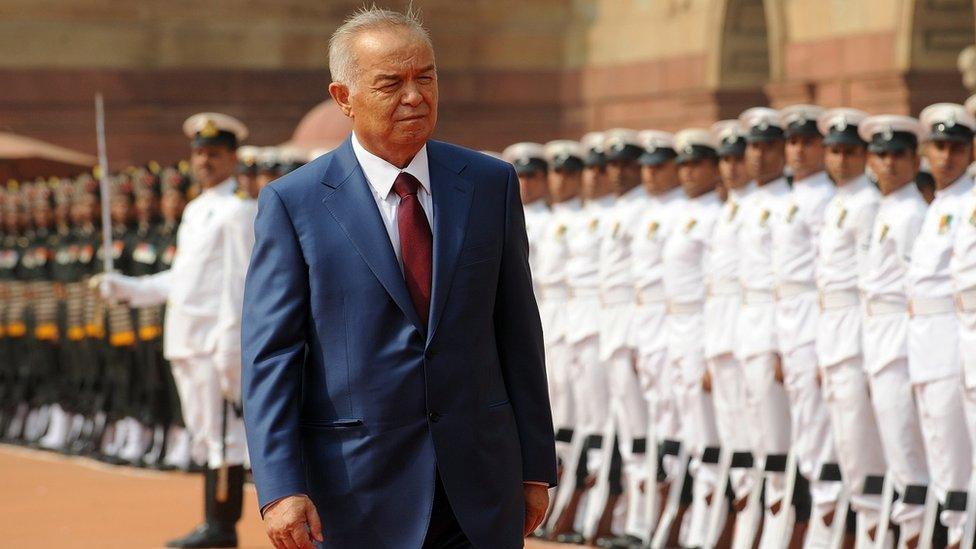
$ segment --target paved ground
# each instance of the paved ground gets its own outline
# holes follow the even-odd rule
[[[140,469],[105,465],[92,460],[64,456],[0,444],[0,548],[53,547],[88,549],[133,549],[162,547],[165,540],[184,534],[194,526],[202,515],[201,476],[181,473],[148,471]],[[246,486],[244,518],[238,527],[241,547],[252,548],[270,547],[256,508],[256,497],[252,486]],[[551,545],[530,541],[526,547],[538,549]]]

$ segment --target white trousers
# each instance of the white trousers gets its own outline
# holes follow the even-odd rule
[[[758,421],[755,429],[750,429],[751,443],[757,466],[762,468],[768,454],[787,454],[790,449],[790,405],[785,388],[775,378],[773,353],[763,353],[743,359],[746,404],[753,412]],[[767,506],[782,499],[785,485],[782,473],[766,474]]]
[[[714,404],[716,425],[722,448],[727,451],[736,452],[750,451],[752,447],[749,430],[755,426],[757,421],[754,413],[746,406],[746,382],[743,374],[744,370],[743,366],[730,352],[708,359],[707,365],[712,378],[712,399]],[[741,498],[748,494],[749,488],[746,471],[733,468],[730,472],[730,483],[736,498]]]
[[[914,389],[931,481],[936,495],[944,502],[947,491],[967,491],[972,468],[971,445],[968,436],[961,436],[966,430],[966,421],[963,406],[961,375],[915,384]],[[940,518],[942,522],[949,530],[949,543],[956,543],[961,537],[965,516],[963,512],[943,511]]]
[[[226,433],[222,438],[225,402],[222,395],[216,366],[209,356],[198,356],[184,359],[178,359],[171,361],[173,372],[181,402],[186,427],[191,436],[193,457],[199,463],[205,462],[209,468],[215,469],[224,465],[224,455],[228,465],[248,465],[248,459],[243,418],[238,416],[231,405],[226,404]]]
[[[560,434],[573,432],[576,424],[572,388],[575,382],[570,370],[571,350],[569,344],[562,338],[547,345],[546,350],[547,377],[548,381],[550,402],[555,432]],[[567,460],[571,444],[569,440],[561,441],[557,440],[556,445],[557,456],[564,464]]]
[[[791,420],[791,442],[800,472],[809,480],[812,502],[818,513],[830,509],[838,498],[840,489],[837,483],[819,481],[819,474],[824,463],[833,462],[836,457],[829,413],[816,378],[818,367],[815,345],[811,342],[800,346],[782,355],[785,388],[788,394]]]
[[[869,475],[881,476],[885,474],[886,468],[882,444],[868,387],[868,381],[861,356],[857,356],[823,368],[822,373],[823,396],[829,410],[838,459],[845,485],[851,495],[851,508],[866,517],[869,524],[875,522],[882,503],[879,495],[863,495],[864,480]]]
[[[871,398],[878,422],[879,432],[889,475],[897,492],[903,495],[908,485],[928,486],[930,481],[924,443],[908,370],[906,357],[890,363],[870,377]],[[908,539],[920,532],[923,520],[924,506],[904,504],[900,497],[892,506],[891,521],[901,527],[903,538]]]

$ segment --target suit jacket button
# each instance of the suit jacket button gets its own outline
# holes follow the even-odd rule
[[[430,421],[434,423],[438,422],[440,420],[441,416],[439,413],[435,412],[430,412],[428,415]]]

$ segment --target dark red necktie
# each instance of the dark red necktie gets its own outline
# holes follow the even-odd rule
[[[405,282],[415,308],[423,326],[427,326],[428,322],[432,280],[432,232],[427,218],[418,197],[420,182],[413,176],[406,172],[401,172],[394,181],[393,190],[401,198],[397,211],[397,221]]]

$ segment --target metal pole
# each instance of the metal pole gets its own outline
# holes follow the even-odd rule
[[[100,184],[103,251],[103,264],[104,272],[108,273],[114,271],[112,247],[112,228],[110,212],[110,188],[108,174],[108,166],[105,139],[105,126],[104,103],[102,93],[97,93],[95,98],[97,143],[100,172]]]

